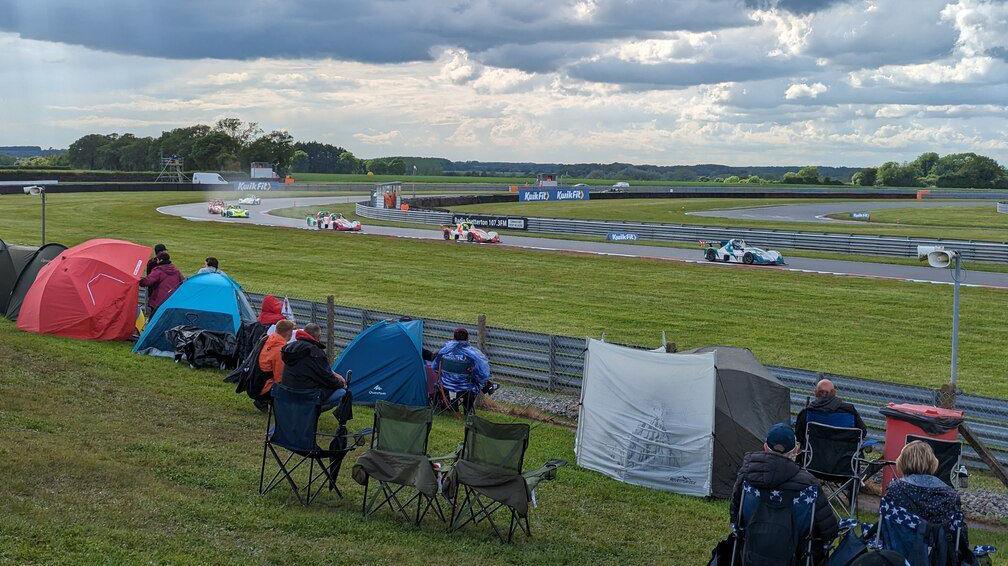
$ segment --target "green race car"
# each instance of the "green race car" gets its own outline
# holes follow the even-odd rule
[[[228,205],[221,213],[221,215],[226,218],[249,218],[249,212],[247,209],[240,207],[236,205]]]

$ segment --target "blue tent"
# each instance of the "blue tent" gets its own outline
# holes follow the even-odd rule
[[[180,325],[188,325],[211,331],[228,332],[236,335],[241,323],[256,320],[256,315],[240,285],[224,273],[196,274],[188,279],[158,308],[134,346],[133,352],[155,355],[173,355],[173,351],[164,334],[167,330]]]
[[[380,400],[411,406],[425,406],[428,402],[426,367],[422,357],[423,322],[419,320],[402,322],[382,321],[371,326],[360,333],[345,347],[333,364],[333,370],[342,375],[352,370],[350,389],[355,403],[371,405]]]

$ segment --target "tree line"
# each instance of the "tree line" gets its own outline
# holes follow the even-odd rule
[[[911,162],[900,163],[893,161],[887,162],[877,167],[867,167],[854,174],[852,178],[852,184],[863,186],[921,187],[962,188],[988,188],[1001,189],[1008,188],[1008,171],[992,158],[974,153],[957,153],[940,156],[934,152],[925,152]]]

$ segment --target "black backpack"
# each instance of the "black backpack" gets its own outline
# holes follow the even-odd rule
[[[746,523],[744,530],[744,542],[742,550],[742,566],[794,566],[797,550],[802,538],[801,530],[795,524],[792,503],[798,493],[791,490],[761,490],[757,507]]]
[[[250,352],[234,371],[232,371],[223,381],[236,384],[236,393],[245,392],[251,398],[257,401],[261,397],[260,393],[267,380],[271,378],[272,374],[261,370],[259,364],[259,356],[268,336],[262,335]]]

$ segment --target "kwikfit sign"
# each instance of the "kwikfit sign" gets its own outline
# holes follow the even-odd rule
[[[275,181],[234,181],[230,183],[235,191],[260,191],[279,190],[284,187],[283,183]]]
[[[637,233],[627,232],[611,232],[607,234],[607,240],[613,242],[618,242],[635,241],[639,240],[639,236]]]
[[[519,202],[526,202],[566,201],[576,200],[589,200],[589,193],[587,189],[541,188],[519,190]]]

